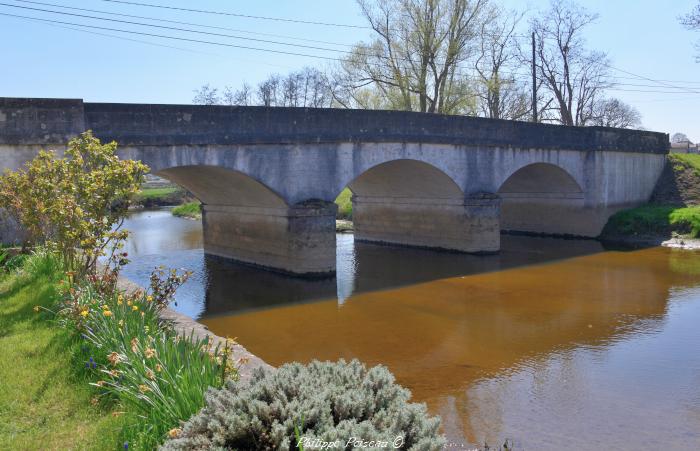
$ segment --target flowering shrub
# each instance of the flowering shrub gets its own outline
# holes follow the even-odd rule
[[[118,401],[121,409],[131,416],[133,425],[127,432],[130,449],[153,449],[166,437],[168,432],[202,408],[207,387],[222,387],[226,378],[236,376],[235,368],[229,357],[232,343],[228,342],[223,348],[214,347],[211,341],[177,334],[169,324],[163,322],[159,313],[169,302],[177,287],[187,279],[190,273],[167,272],[162,269],[154,273],[152,290],[129,293],[104,288],[111,286],[112,270],[75,281],[73,273],[69,272],[62,284],[64,294],[58,313],[59,322],[76,333],[78,366],[87,373],[102,397]]]
[[[366,447],[378,449],[440,450],[446,442],[438,432],[440,421],[438,417],[429,417],[424,404],[409,403],[410,392],[395,383],[394,377],[385,367],[379,366],[368,369],[356,359],[348,363],[341,360],[337,363],[315,361],[307,365],[291,363],[269,372],[258,369],[249,385],[229,383],[221,390],[210,390],[206,398],[206,408],[186,422],[180,434],[163,444],[162,450],[197,450],[220,449],[260,450],[275,449],[352,449]],[[386,443],[385,447],[376,442]]]
[[[43,151],[24,168],[13,172],[6,172],[0,179],[0,207],[21,224],[32,242],[49,244],[59,252],[67,268],[82,273],[94,271],[99,257],[113,252],[126,237],[126,232],[118,230],[127,212],[130,201],[138,192],[148,168],[140,162],[129,160],[120,160],[116,154],[117,143],[102,144],[89,131],[70,141],[64,157],[58,159],[53,151]]]

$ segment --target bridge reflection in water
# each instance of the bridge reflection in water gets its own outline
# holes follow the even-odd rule
[[[199,259],[195,283],[207,297],[201,320],[218,334],[236,336],[253,352],[274,365],[294,360],[358,358],[370,364],[386,364],[415,397],[443,416],[444,429],[453,442],[497,442],[509,436],[526,449],[671,449],[700,447],[700,399],[697,394],[700,363],[700,255],[657,248],[631,252],[604,251],[598,242],[505,237],[502,254],[481,257],[352,243],[352,236],[339,236],[338,280],[305,281],[209,259],[193,250],[178,251],[192,260],[170,255],[185,266]],[[190,293],[184,291],[179,306],[187,308]]]

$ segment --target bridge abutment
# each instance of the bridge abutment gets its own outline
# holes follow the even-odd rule
[[[353,196],[353,218],[356,240],[398,245],[430,248],[472,253],[492,253],[500,250],[500,230],[499,219],[500,202],[497,196],[490,194],[479,194],[463,198],[404,198],[361,196]]]
[[[337,207],[331,203],[314,201],[290,207],[276,208],[265,208],[245,206],[219,205],[203,205],[203,218],[204,248],[206,253],[286,273],[309,276],[323,276],[335,274],[335,219]]]

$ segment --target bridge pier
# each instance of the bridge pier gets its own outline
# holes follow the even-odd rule
[[[500,202],[498,196],[485,192],[463,198],[402,198],[367,196],[353,196],[353,218],[356,240],[408,246],[431,248],[471,253],[492,253],[500,250],[500,230],[499,219]]]
[[[289,207],[261,207],[222,205],[203,205],[203,216],[204,249],[206,253],[286,273],[309,276],[323,276],[335,274],[335,219],[337,206],[332,203],[311,201]]]

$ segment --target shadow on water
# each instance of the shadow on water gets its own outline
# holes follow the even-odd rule
[[[473,255],[400,247],[393,247],[353,241],[353,235],[339,234],[337,238],[337,274],[335,278],[319,279],[305,279],[276,273],[210,256],[205,256],[205,265],[208,278],[205,307],[203,317],[209,317],[225,314],[233,314],[319,300],[336,298],[340,304],[353,295],[366,292],[390,289],[445,278],[496,271],[597,253],[605,250],[600,243],[590,240],[570,240],[502,235],[502,252],[492,255]]]
[[[605,250],[601,243],[591,240],[569,240],[507,235],[502,235],[502,252],[492,255],[472,255],[411,248],[386,246],[354,241],[352,234],[337,234],[337,277],[322,279],[305,279],[281,274],[203,254],[201,222],[172,216],[169,209],[135,211],[123,226],[132,232],[126,249],[132,261],[123,274],[138,283],[148,284],[148,275],[153,268],[160,265],[193,271],[193,276],[178,292],[176,309],[195,318],[240,313],[288,305],[336,298],[340,305],[353,294],[390,289],[445,278],[496,271],[597,253]]]

